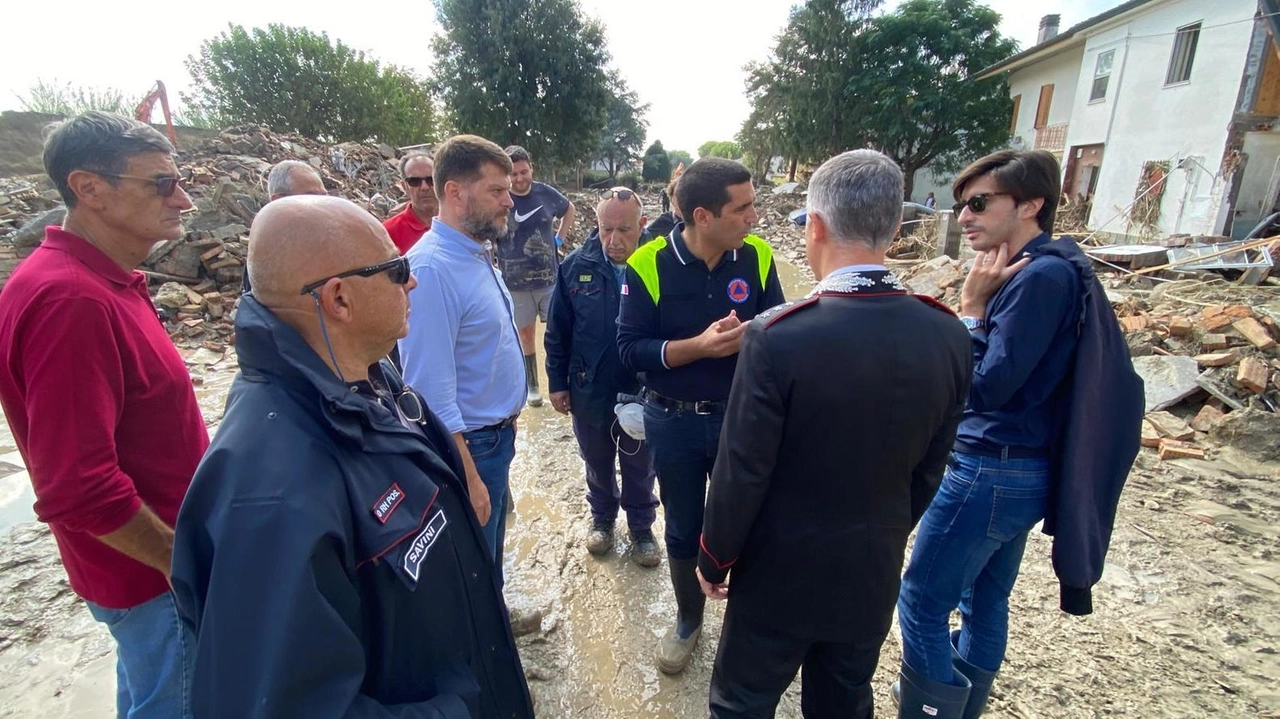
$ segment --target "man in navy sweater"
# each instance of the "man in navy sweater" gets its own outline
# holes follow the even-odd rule
[[[1060,166],[1049,153],[1003,151],[980,159],[964,170],[954,184],[957,217],[977,257],[961,293],[961,318],[971,332],[975,369],[969,399],[941,487],[921,520],[912,555],[902,582],[897,609],[903,641],[903,671],[894,692],[900,699],[900,717],[970,718],[980,716],[1007,645],[1008,599],[1016,579],[1029,532],[1041,519],[1055,536],[1054,564],[1063,585],[1061,608],[1076,615],[1090,612],[1089,587],[1098,580],[1120,490],[1136,451],[1142,392],[1099,284],[1073,242],[1050,239],[1060,188]],[[948,617],[958,607],[963,618],[960,630],[949,632]],[[1088,382],[1072,382],[1077,367],[1090,366]],[[1082,459],[1080,450],[1088,443],[1093,458]],[[1093,416],[1093,430],[1084,424],[1086,414]]]

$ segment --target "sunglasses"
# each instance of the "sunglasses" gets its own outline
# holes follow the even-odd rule
[[[118,179],[133,179],[153,183],[159,196],[167,198],[175,194],[176,190],[180,187],[186,188],[183,178],[176,176],[168,176],[156,178],[110,173],[94,173],[107,177]]]
[[[416,188],[425,183],[429,187],[434,187],[434,182],[433,177],[429,176],[423,177],[408,177],[404,178],[406,183],[410,186]]]
[[[993,192],[991,193],[979,193],[964,201],[958,202],[953,205],[953,210],[956,215],[960,214],[966,206],[975,214],[982,214],[987,208],[988,200],[993,197],[1000,196],[1011,196],[1011,193],[1001,192]]]
[[[623,188],[612,188],[600,191],[600,196],[602,200],[608,200],[616,197],[625,202],[637,196],[635,192],[629,189]]]
[[[301,289],[300,294],[305,295],[309,294],[332,279],[337,279],[354,276],[369,277],[386,272],[393,283],[400,285],[407,284],[411,278],[410,265],[408,259],[402,256],[379,264],[344,272],[316,281],[305,286]]]

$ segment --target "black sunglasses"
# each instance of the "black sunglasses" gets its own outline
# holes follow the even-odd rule
[[[379,264],[344,272],[316,281],[305,286],[301,290],[300,295],[309,294],[332,279],[338,279],[352,276],[371,277],[383,272],[387,272],[390,280],[394,283],[400,285],[407,284],[411,277],[410,267],[408,259],[402,256]]]
[[[177,176],[151,177],[145,177],[111,173],[105,173],[101,172],[95,174],[118,179],[131,179],[154,183],[156,191],[159,196],[167,198],[172,196],[179,187],[184,187],[184,183],[183,178]]]
[[[974,214],[982,214],[987,208],[988,200],[993,197],[1000,196],[1011,196],[1011,193],[1001,192],[993,192],[991,193],[979,193],[964,201],[958,202],[953,205],[953,212],[958,215],[967,206]]]
[[[613,188],[600,191],[600,196],[602,200],[608,200],[616,197],[625,202],[630,200],[634,197],[636,197],[636,193],[631,190],[623,188]]]
[[[429,187],[434,187],[434,182],[433,177],[429,176],[423,177],[418,177],[408,177],[404,178],[406,183],[410,186],[416,188],[424,183]]]

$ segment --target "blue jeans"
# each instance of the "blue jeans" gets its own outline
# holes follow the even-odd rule
[[[921,519],[912,554],[902,581],[897,607],[902,638],[904,663],[933,681],[954,684],[948,621],[952,609],[960,608],[962,625],[957,649],[967,662],[987,671],[998,671],[1004,657],[1008,625],[1008,600],[1016,580],[1030,529],[1044,517],[1049,493],[1049,467],[1047,459],[1003,459],[953,452],[936,496]]]
[[[669,558],[679,560],[694,559],[698,556],[707,484],[714,465],[723,418],[721,414],[700,415],[661,408],[645,403],[644,415],[646,439],[653,454],[654,468],[658,475],[661,502],[664,510],[666,551]]]
[[[190,719],[192,715],[190,704],[191,685],[195,648],[195,637],[180,620],[172,593],[167,592],[152,600],[128,609],[109,609],[86,601],[94,619],[106,625],[116,642],[117,660],[117,716],[121,719]]]
[[[499,586],[503,585],[503,550],[505,535],[506,504],[509,500],[509,469],[515,453],[515,427],[512,425],[498,429],[481,429],[465,432],[463,437],[481,480],[488,491],[491,508],[489,519],[482,527],[494,563]]]

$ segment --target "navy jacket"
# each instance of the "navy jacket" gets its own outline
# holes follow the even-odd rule
[[[241,369],[231,389],[223,424],[197,471],[176,525],[172,581],[180,615],[198,636],[191,697],[195,716],[201,719],[429,717],[533,717],[533,709],[486,545],[468,500],[461,466],[448,433],[429,411],[423,424],[403,423],[392,410],[341,383],[297,333],[246,294],[236,314],[236,342]]]
[[[583,246],[570,253],[561,264],[551,300],[545,338],[546,367],[550,392],[569,391],[573,415],[593,425],[607,428],[614,419],[613,407],[618,393],[635,394],[640,386],[636,373],[624,367],[619,356],[616,332],[620,301],[620,286],[612,264],[604,253],[597,230],[593,230]]]
[[[1145,405],[1143,381],[1133,369],[1128,347],[1111,307],[1087,257],[1073,240],[1065,238],[1040,246],[1033,254],[1059,257],[1070,263],[1078,273],[1084,299],[1069,395],[1056,435],[1060,440],[1051,452],[1052,492],[1042,531],[1053,536],[1052,562],[1061,587],[1060,609],[1077,616],[1092,613],[1091,588],[1101,577],[1121,492],[1140,445],[1140,427]]]

